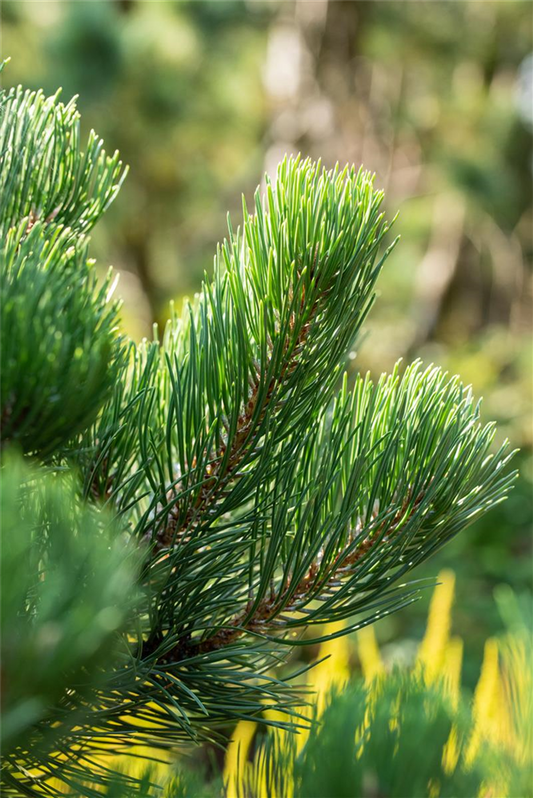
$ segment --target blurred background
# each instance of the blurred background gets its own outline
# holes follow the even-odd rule
[[[532,383],[532,250],[533,10],[529,2],[403,2],[339,0],[165,0],[2,0],[2,56],[13,59],[2,75],[4,87],[20,83],[52,93],[61,85],[65,100],[78,93],[83,129],[95,128],[111,151],[118,148],[131,169],[121,194],[93,235],[92,250],[103,269],[110,263],[119,271],[125,330],[138,340],[167,319],[168,304],[198,290],[204,271],[210,272],[216,242],[224,237],[228,209],[237,225],[242,191],[250,198],[264,171],[272,172],[285,152],[321,157],[326,166],[353,161],[376,173],[376,186],[385,189],[387,214],[401,212],[393,230],[403,238],[385,266],[378,300],[350,368],[380,374],[401,357],[434,362],[460,374],[484,399],[484,417],[499,422],[499,436],[519,448],[520,480],[510,499],[457,539],[416,574],[433,576],[445,565],[458,574],[454,630],[466,639],[464,682],[471,685],[477,680],[485,637],[499,632],[502,624],[492,597],[496,585],[509,583],[531,611],[533,485],[531,393]],[[422,634],[429,597],[377,625],[375,630],[386,656],[407,658]]]

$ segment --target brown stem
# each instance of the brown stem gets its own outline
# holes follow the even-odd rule
[[[325,296],[325,292],[315,300],[307,321],[303,325],[289,353],[290,342],[288,337],[284,345],[285,361],[279,375],[273,376],[267,388],[263,406],[256,421],[253,420],[260,384],[259,371],[252,383],[251,394],[237,422],[236,430],[230,445],[229,455],[226,456],[228,442],[222,444],[218,450],[214,459],[207,465],[201,487],[195,502],[188,509],[184,519],[179,520],[180,510],[179,502],[171,509],[166,526],[158,533],[154,553],[170,547],[174,543],[184,540],[195,520],[215,505],[221,493],[231,479],[235,477],[235,473],[248,451],[247,446],[255,429],[261,426],[276,390],[283,382],[286,377],[291,375],[297,366],[301,352],[307,340],[312,322],[318,311],[321,299]],[[305,299],[305,290],[302,291],[301,310],[303,310]],[[175,495],[175,487],[167,497],[170,501]],[[290,330],[294,330],[295,318],[290,320]],[[271,351],[274,345],[270,341],[269,346]],[[268,372],[269,360],[264,371]],[[313,271],[316,266],[316,258]]]
[[[108,458],[106,455],[101,464],[101,473],[106,474],[103,492],[98,479],[98,472],[94,475],[90,485],[89,491],[92,498],[97,501],[107,501],[111,496],[113,485],[113,475],[108,473],[107,473],[109,465]]]
[[[127,14],[131,12],[134,6],[133,0],[116,0],[119,9],[122,13]]]
[[[33,227],[40,219],[39,213],[32,209],[29,215],[25,233],[28,234]],[[52,210],[48,216],[44,219],[44,223],[47,224],[51,223],[55,219],[59,212],[61,208],[57,207]]]
[[[411,500],[410,491],[394,517],[387,532],[382,536],[385,520],[372,534],[368,534],[349,554],[339,553],[334,569],[327,572],[317,583],[316,578],[321,563],[317,561],[312,563],[307,573],[298,583],[288,603],[284,604],[290,585],[290,580],[281,595],[277,599],[273,586],[270,596],[263,599],[258,605],[252,617],[246,621],[252,606],[252,601],[223,628],[207,639],[191,645],[190,637],[185,643],[181,641],[165,656],[164,660],[170,662],[180,661],[186,651],[188,656],[194,656],[221,649],[235,642],[246,632],[264,632],[266,628],[282,610],[289,613],[297,611],[303,602],[308,602],[309,593],[313,588],[315,594],[319,591],[333,587],[352,570],[354,565],[366,556],[382,540],[390,540],[395,534]],[[362,519],[358,519],[348,541],[347,550],[361,536],[363,525]],[[414,515],[425,494],[423,489],[418,495],[411,509],[408,520]]]

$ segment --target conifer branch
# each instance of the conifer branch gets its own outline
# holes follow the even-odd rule
[[[46,224],[55,222],[83,234],[89,231],[117,195],[126,173],[116,153],[109,158],[103,149],[103,143],[92,130],[83,153],[81,149],[79,116],[74,99],[65,105],[58,100],[59,93],[46,99],[42,91],[25,91],[20,86],[3,94],[0,109],[0,195],[2,199],[2,211],[0,215],[0,234],[3,238],[8,231],[26,218],[27,233],[38,220]]]
[[[268,412],[276,413],[276,397],[286,378],[291,376],[297,367],[312,324],[319,311],[320,303],[324,298],[325,294],[316,299],[309,313],[308,319],[301,325],[295,340],[290,340],[299,317],[292,311],[289,331],[283,344],[283,363],[278,374],[273,373],[265,391],[262,405],[258,410],[261,382],[272,373],[272,358],[273,342],[268,340],[269,355],[264,369],[256,365],[256,372],[250,380],[250,390],[247,401],[237,419],[236,428],[232,437],[228,433],[220,444],[215,456],[207,465],[199,494],[193,507],[189,507],[178,528],[179,509],[176,505],[172,508],[166,526],[157,533],[156,551],[169,547],[175,540],[180,541],[190,530],[196,519],[200,518],[210,510],[228,487],[229,483],[240,477],[236,470],[246,457],[249,450],[253,451],[258,440],[254,434],[261,426]],[[300,315],[305,309],[305,286],[303,287],[299,311]],[[176,486],[172,491],[174,496],[178,492]],[[313,273],[317,266],[315,257]]]
[[[116,328],[118,304],[110,300],[111,282],[109,278],[97,289],[93,264],[87,259],[87,241],[75,237],[69,228],[37,222],[29,228],[24,220],[5,236],[0,252],[0,290],[2,345],[0,356],[2,379],[0,387],[0,446],[12,443],[21,446],[24,451],[50,455],[94,420],[97,412],[108,396],[121,365],[122,345]]]
[[[59,773],[77,789],[90,762],[102,790],[111,780],[103,762],[111,746],[125,750],[138,743],[166,749],[183,741],[220,740],[219,728],[276,706],[284,720],[270,722],[289,728],[298,722],[302,695],[271,672],[293,646],[314,642],[301,631],[316,628],[315,641],[327,639],[322,624],[346,619],[345,633],[415,601],[421,585],[404,581],[405,575],[506,495],[513,481],[507,443],[492,454],[494,425],[482,425],[470,390],[435,367],[424,370],[416,363],[373,382],[368,377],[342,381],[345,359],[371,307],[375,283],[390,247],[380,256],[389,231],[371,175],[351,168],[327,170],[309,160],[286,158],[249,213],[244,203],[242,225],[217,249],[214,274],[180,317],[173,316],[162,339],[124,348],[116,330],[116,305],[109,301],[110,283],[98,290],[84,237],[115,197],[125,173],[116,154],[108,159],[94,133],[82,154],[75,105],[18,89],[0,95],[0,254],[2,306],[1,399],[2,444],[13,444],[70,474],[70,483],[35,491],[39,562],[56,565],[66,530],[72,535],[70,554],[86,584],[96,585],[95,612],[112,592],[114,572],[132,576],[134,569],[121,568],[115,528],[136,544],[141,563],[134,625],[126,626],[128,600],[113,621],[118,656],[104,667],[74,646],[75,665],[95,677],[82,692],[68,667],[68,686],[50,711],[56,747],[45,744],[51,724],[43,717],[28,725],[28,743],[15,740],[1,777],[10,794],[40,795],[44,784]],[[27,564],[15,556],[12,577],[28,587],[14,616],[33,624],[32,595],[47,588],[46,567],[38,565],[29,583],[18,577]],[[17,545],[21,493],[11,486],[17,509],[6,528],[10,545]],[[92,534],[102,547],[86,552]],[[31,493],[43,474],[30,476]],[[97,653],[109,638],[99,635]]]

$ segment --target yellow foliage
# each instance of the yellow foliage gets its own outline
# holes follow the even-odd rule
[[[237,787],[236,781],[243,772],[244,768],[255,733],[257,724],[249,721],[239,721],[232,736],[232,740],[227,750],[225,758],[223,777],[224,782],[227,786],[228,796],[235,795]]]
[[[466,753],[468,761],[474,762],[483,742],[504,746],[517,758],[524,760],[531,755],[531,719],[533,715],[532,675],[527,663],[526,647],[517,635],[509,637],[501,652],[501,664],[497,640],[490,639],[486,642],[483,662],[472,705],[474,728]],[[454,707],[458,706],[461,690],[461,676],[464,641],[451,635],[455,580],[453,572],[445,570],[439,574],[439,583],[432,596],[425,633],[412,670],[421,673],[428,684],[440,683]],[[316,715],[321,715],[329,689],[334,686],[342,686],[349,678],[349,641],[343,636],[322,644],[317,658],[330,657],[326,661],[310,671],[309,682],[316,694]],[[379,697],[381,679],[386,671],[372,626],[357,631],[357,646],[362,673],[367,684],[373,684],[362,729],[370,723],[373,704]],[[275,798],[269,778],[267,759],[259,751],[253,762],[245,763],[245,757],[238,757],[235,748],[230,747],[226,760],[225,780],[228,785],[241,785],[241,789],[228,794],[228,798],[244,794],[242,787],[245,766],[256,775],[255,783],[264,786],[262,794],[267,794],[267,783],[270,787],[269,795]],[[443,750],[443,764],[446,771],[451,773],[456,766],[461,752],[456,728],[452,728],[449,738]],[[243,751],[249,751],[249,741],[255,730],[243,723],[236,728],[233,746],[241,745]],[[506,787],[501,781],[498,785],[487,784],[483,795],[503,795]],[[287,738],[287,733],[272,729],[281,751]],[[296,743],[298,753],[305,743],[308,735],[301,731]],[[330,625],[326,631],[334,635],[342,626]],[[432,784],[430,792],[435,798],[439,793],[438,784]],[[516,709],[517,701],[523,709]],[[284,795],[276,798],[292,798]]]
[[[319,659],[329,657],[326,661],[317,666],[316,671],[311,671],[309,675],[316,694],[317,709],[320,716],[324,708],[324,703],[328,693],[332,687],[341,687],[350,679],[350,654],[349,641],[345,634],[322,643],[319,650]],[[345,625],[344,621],[328,625],[325,629],[325,635],[335,635],[342,631]]]
[[[454,598],[455,578],[454,573],[448,570],[442,570],[438,578],[440,583],[434,591],[429,611],[428,621],[425,634],[418,653],[418,660],[422,667],[427,682],[432,683],[437,678],[443,676],[443,668],[450,636],[451,620],[451,612]]]
[[[533,756],[533,668],[531,660],[532,648],[531,636],[509,635],[500,646],[501,661],[502,667],[501,700],[509,710],[506,720],[507,744],[519,762],[524,763]]]
[[[442,672],[443,682],[447,695],[455,709],[459,702],[461,687],[461,675],[463,651],[463,641],[457,637],[452,637],[449,641],[444,653]]]
[[[357,633],[358,651],[362,672],[366,682],[369,683],[377,676],[383,673],[385,669],[376,639],[373,626],[367,626],[360,629]]]
[[[525,763],[532,755],[533,683],[527,638],[519,634],[509,634],[500,644],[494,638],[486,641],[482,666],[472,705],[474,728],[466,750],[466,761],[473,763],[485,742],[507,749],[516,762]],[[454,707],[458,706],[461,690],[461,673],[464,641],[450,635],[455,582],[454,573],[442,571],[431,600],[426,631],[413,666],[413,673],[421,673],[428,684],[440,683]],[[252,759],[250,753],[257,727],[256,723],[242,720],[236,727],[226,754],[223,777],[229,798],[246,795],[246,775],[251,776],[260,794],[275,798],[293,798],[290,794],[279,795],[271,776],[271,760],[261,746]],[[328,658],[309,671],[307,684],[315,693],[315,706],[303,712],[304,717],[320,716],[331,688],[344,686],[350,676],[350,638],[340,636],[321,644],[317,659]],[[372,684],[365,718],[358,734],[369,724],[386,670],[372,626],[357,631],[357,649],[362,672],[367,684]],[[456,766],[461,752],[457,729],[453,728],[442,753],[444,769],[450,774]],[[138,749],[134,753],[140,758],[118,757],[112,761],[133,776],[141,774],[147,764],[142,755],[148,756],[154,752]],[[271,726],[268,732],[277,752],[288,751],[290,733]],[[505,796],[506,788],[503,775],[498,784],[485,784],[482,796]],[[294,749],[298,754],[308,740],[308,732],[302,728],[293,743]],[[325,635],[335,635],[342,631],[344,622],[325,626]],[[169,774],[168,764],[160,764],[153,775],[162,780]],[[268,710],[265,714],[270,721],[283,719],[275,710]],[[439,795],[439,785],[431,783],[431,798]],[[285,791],[292,782],[290,774],[286,774]],[[59,783],[54,779],[54,788],[59,789]]]
[[[312,713],[319,717],[324,708],[326,698],[332,687],[340,687],[347,682],[350,676],[349,660],[350,656],[349,640],[343,634],[322,644],[319,649],[318,660],[326,659],[309,672],[308,684],[315,692],[315,707],[307,707],[302,714],[310,718]],[[256,729],[257,724],[241,721],[237,725],[225,758],[224,775],[224,782],[227,786],[227,797],[232,798],[243,793],[244,789],[240,789],[247,769],[253,766],[247,762],[247,757]],[[266,786],[268,779],[267,762],[260,752],[254,761],[253,765],[258,783],[264,785],[261,795],[267,794]],[[272,727],[268,733],[274,735],[280,748],[286,743],[288,732]],[[327,625],[324,630],[324,635],[337,635],[344,627],[344,621]],[[304,729],[300,729],[296,741],[296,748],[299,753],[308,739],[308,732]],[[278,719],[275,711],[270,710],[266,714],[267,719],[272,720]],[[269,796],[275,798],[272,785],[270,785]],[[288,794],[277,798],[292,798]]]

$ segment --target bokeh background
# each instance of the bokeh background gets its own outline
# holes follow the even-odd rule
[[[2,56],[13,59],[2,75],[4,87],[20,83],[52,93],[61,85],[64,99],[78,93],[83,129],[96,128],[110,150],[118,148],[131,169],[121,195],[94,233],[92,249],[103,269],[110,263],[119,271],[125,329],[136,339],[151,334],[152,322],[165,323],[170,298],[178,304],[199,288],[204,271],[210,272],[216,242],[224,236],[227,210],[237,224],[242,191],[249,199],[264,170],[271,172],[285,152],[321,157],[326,166],[353,161],[376,173],[376,184],[386,190],[386,212],[401,211],[394,230],[403,239],[390,257],[380,283],[380,295],[350,368],[380,374],[401,357],[435,362],[462,376],[484,399],[484,416],[499,421],[499,438],[508,437],[520,451],[516,460],[522,475],[510,499],[436,556],[418,575],[435,575],[441,567],[452,566],[458,577],[453,629],[466,640],[464,684],[473,684],[478,676],[484,639],[503,628],[492,597],[496,585],[509,583],[531,611],[533,486],[531,394],[532,382],[532,252],[533,8],[528,1],[486,2],[311,0],[33,0],[3,0],[0,7]],[[407,657],[422,633],[429,595],[418,604],[376,624],[378,638],[388,656]]]

